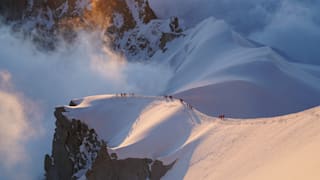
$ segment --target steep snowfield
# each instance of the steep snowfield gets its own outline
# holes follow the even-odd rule
[[[176,160],[176,163],[163,179],[215,179],[219,180],[232,179],[238,180],[245,179],[301,179],[316,180],[320,178],[319,166],[320,160],[318,153],[320,149],[320,111],[319,107],[295,114],[271,118],[249,119],[227,119],[223,120],[205,115],[191,107],[186,103],[177,99],[173,99],[162,97],[149,97],[128,95],[124,97],[117,95],[104,95],[84,98],[74,101],[77,106],[65,106],[66,112],[64,114],[70,119],[79,119],[86,123],[92,128],[96,129],[98,136],[107,141],[111,152],[117,152],[119,159],[139,157],[158,159],[168,164]]]
[[[227,116],[240,118],[267,117],[287,114],[300,111],[320,104],[320,79],[319,77],[320,67],[316,66],[290,63],[285,56],[280,55],[277,51],[269,47],[262,46],[246,39],[237,33],[232,31],[230,27],[223,21],[210,18],[202,22],[194,28],[187,31],[184,37],[169,44],[165,53],[158,53],[153,57],[155,61],[161,61],[171,66],[174,72],[174,76],[169,83],[166,93],[175,95],[182,98],[202,111],[210,115],[226,114]]]

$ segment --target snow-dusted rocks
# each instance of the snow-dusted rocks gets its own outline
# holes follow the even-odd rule
[[[68,42],[72,42],[77,35],[78,30],[82,30],[104,32],[101,39],[105,39],[105,43],[112,47],[117,52],[126,56],[131,60],[145,60],[153,56],[156,51],[161,50],[165,50],[166,43],[178,37],[182,36],[182,31],[178,19],[174,18],[166,20],[159,20],[151,8],[147,0],[58,0],[60,1],[52,0],[45,1],[39,0],[23,0],[18,2],[0,1],[0,14],[9,22],[15,24],[15,30],[21,31],[32,38],[42,49],[55,49],[58,41],[61,38]]]

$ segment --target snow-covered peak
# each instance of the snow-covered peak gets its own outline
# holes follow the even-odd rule
[[[318,108],[295,114],[271,118],[247,119],[235,119],[211,117],[201,113],[184,101],[173,97],[148,97],[129,94],[110,95],[94,96],[73,100],[70,106],[64,106],[63,114],[70,122],[78,120],[96,130],[97,137],[105,140],[108,145],[108,151],[121,160],[129,158],[144,158],[157,159],[166,164],[175,163],[162,179],[193,179],[197,178],[204,179],[254,179],[258,177],[266,177],[266,179],[279,179],[293,177],[288,171],[294,171],[295,176],[302,177],[297,169],[304,168],[308,173],[308,177],[320,177],[319,171],[308,164],[319,162],[320,158],[315,158],[320,145],[319,122],[320,112]],[[273,174],[268,173],[270,169],[275,170]],[[296,161],[300,163],[291,163]]]
[[[313,159],[306,154],[305,150],[314,154],[319,148],[319,108],[315,108],[305,112],[278,117],[253,119],[232,119],[228,117],[254,117],[273,116],[295,112],[318,105],[320,101],[320,89],[318,84],[319,78],[313,71],[298,64],[291,63],[283,56],[269,47],[262,46],[248,40],[232,30],[224,21],[210,18],[195,27],[185,31],[184,35],[165,45],[166,51],[157,51],[151,60],[159,63],[163,63],[171,67],[174,73],[166,88],[166,93],[173,96],[140,96],[128,93],[94,96],[71,100],[70,105],[61,107],[61,116],[65,118],[67,122],[80,122],[96,133],[96,137],[107,144],[105,156],[109,152],[116,162],[122,162],[132,158],[147,159],[154,164],[159,161],[167,168],[162,179],[241,179],[263,177],[282,179],[288,179],[288,174],[282,174],[283,167],[277,167],[277,173],[273,176],[268,175],[271,168],[278,164],[289,165],[294,160],[302,160],[299,164],[288,167],[294,171],[310,163],[317,163],[320,159]],[[103,148],[99,147],[99,152],[89,144],[87,149],[79,151],[86,156],[85,166],[76,166],[78,171],[72,176],[85,178],[93,174],[89,169],[92,167],[104,169],[111,161],[102,163],[99,157]],[[164,29],[169,28],[156,19],[129,32],[149,32],[150,28],[142,28],[153,25]],[[318,171],[308,165],[308,170],[312,176],[319,177]],[[284,158],[279,161],[278,154]],[[78,144],[87,144],[86,140]],[[55,159],[53,154],[51,158]]]
[[[319,76],[314,73],[315,68],[319,70],[319,67],[307,68],[300,64],[295,64],[277,51],[270,47],[260,45],[243,37],[239,34],[233,31],[231,27],[222,20],[218,20],[214,18],[208,18],[193,28],[191,28],[184,32],[184,36],[166,45],[167,51],[163,53],[158,53],[150,60],[165,63],[172,68],[174,74],[169,82],[165,94],[174,94],[178,97],[182,98],[203,112],[211,115],[226,114],[232,117],[240,117],[244,118],[253,117],[267,117],[281,115],[296,112],[319,105],[320,99],[320,95]]]

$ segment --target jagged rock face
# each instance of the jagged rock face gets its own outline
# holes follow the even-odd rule
[[[62,115],[64,108],[56,108],[55,115],[57,119],[55,132],[52,147],[52,156],[46,155],[45,160],[45,166],[46,176],[48,180],[71,179],[74,175],[74,174],[82,169],[86,169],[89,163],[93,161],[97,156],[97,155],[100,150],[102,143],[97,137],[96,133],[86,125],[82,123],[78,120],[74,120],[70,121]]]
[[[174,21],[170,20],[158,20],[153,10],[151,9],[147,0],[4,0],[0,2],[0,13],[8,21],[14,21],[16,25],[16,29],[22,29],[23,32],[32,37],[35,42],[45,49],[55,49],[56,43],[60,37],[68,42],[73,42],[79,29],[91,31],[104,31],[104,37],[102,37],[107,45],[111,46],[116,51],[125,56],[130,60],[143,59],[147,59],[160,49],[164,50],[166,43],[177,37],[181,36],[182,32],[177,17]]]
[[[44,165],[47,180],[64,180],[77,179],[84,176],[89,180],[112,180],[116,179],[123,180],[146,180],[144,179],[158,180],[168,172],[171,169],[175,162],[167,166],[160,161],[146,158],[142,159],[137,158],[117,159],[117,155],[114,153],[109,155],[107,148],[107,146],[103,140],[100,140],[94,129],[90,129],[87,125],[78,120],[68,120],[62,113],[65,111],[63,107],[56,109],[55,113],[56,121],[56,127],[52,147],[52,155],[46,155]],[[71,101],[70,105],[73,105]]]

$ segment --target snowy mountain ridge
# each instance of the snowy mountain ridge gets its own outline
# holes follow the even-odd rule
[[[46,51],[54,51],[61,38],[72,45],[81,31],[98,32],[100,39],[107,48],[124,58],[127,64],[135,63],[167,68],[173,74],[164,87],[160,87],[159,94],[152,92],[154,96],[141,96],[128,93],[109,95],[93,96],[72,100],[69,105],[55,108],[56,125],[51,154],[45,157],[46,178],[50,180],[70,179],[219,179],[255,180],[260,179],[305,179],[318,180],[320,176],[317,168],[320,160],[317,153],[320,149],[319,119],[320,89],[320,66],[294,63],[286,55],[272,48],[253,42],[235,31],[224,21],[210,17],[187,29],[183,28],[180,18],[159,19],[150,7],[147,0],[5,0],[0,3],[0,14],[4,17],[4,21],[11,24],[15,32],[21,32]],[[160,70],[159,77],[164,77]],[[142,76],[150,76],[147,72]],[[155,79],[153,85],[158,83]]]
[[[150,97],[125,94],[127,95],[110,95],[94,96],[71,101],[72,106],[64,106],[63,115],[70,120],[79,120],[90,128],[95,129],[98,137],[104,139],[107,143],[109,152],[121,160],[129,158],[141,158],[156,159],[166,164],[175,162],[172,168],[160,179],[192,179],[196,178],[207,179],[227,179],[231,178],[240,179],[254,179],[257,174],[262,177],[279,179],[279,177],[302,177],[298,170],[293,175],[278,171],[273,174],[266,173],[273,163],[286,164],[294,160],[305,156],[305,150],[315,156],[315,148],[319,149],[319,122],[320,116],[318,107],[301,113],[271,118],[249,119],[220,119],[203,114],[184,101],[169,97]],[[319,175],[315,168],[306,164],[310,160],[309,158],[299,164],[287,166],[285,172],[304,166],[308,172],[309,179],[316,179]],[[315,163],[320,159],[315,158],[311,161]],[[289,153],[290,149],[295,149],[294,153]],[[87,174],[82,174],[89,179]],[[282,158],[278,159],[279,154]]]
[[[195,27],[189,29],[184,32],[185,36],[171,42],[166,47],[168,51],[156,53],[150,60],[166,65],[171,68],[174,74],[168,83],[163,94],[171,94],[184,99],[204,113],[214,116],[216,116],[220,113],[226,114],[231,117],[242,118],[267,117],[283,115],[299,111],[319,105],[320,99],[320,95],[319,77],[316,72],[320,70],[320,66],[309,66],[305,68],[304,64],[299,64],[293,63],[288,59],[277,52],[270,47],[260,45],[248,40],[232,30],[224,21],[213,18],[208,18]]]
[[[230,1],[220,0],[172,0],[0,0],[0,7],[0,103],[0,123],[3,128],[0,134],[0,179],[46,179],[62,180],[77,179],[174,179],[210,179],[225,180],[296,179],[319,180],[319,131],[320,79],[319,54],[316,48],[320,41],[317,1],[261,0]],[[85,97],[74,100],[69,105],[58,107],[55,112],[56,122],[51,114],[55,106],[75,97]],[[86,96],[98,94],[110,94],[126,92],[118,95]],[[269,47],[250,40],[251,39],[273,46]],[[133,93],[151,96],[131,95]]]
[[[305,109],[318,106],[320,101],[320,93],[318,70],[317,66],[309,67],[291,62],[272,48],[262,46],[248,40],[232,30],[223,20],[208,18],[195,27],[184,31],[184,35],[176,38],[165,46],[165,51],[160,50],[150,57],[151,62],[167,66],[172,69],[173,75],[162,93],[174,96],[138,96],[130,94],[93,96],[72,101],[69,106],[63,106],[57,120],[63,116],[67,122],[78,122],[94,131],[99,140],[98,146],[87,145],[88,149],[82,152],[83,144],[87,143],[87,137],[83,137],[74,145],[64,144],[64,141],[69,142],[69,136],[64,137],[61,144],[53,144],[63,149],[64,154],[54,148],[52,155],[47,157],[46,170],[48,179],[54,179],[65,173],[65,169],[57,169],[54,162],[64,162],[69,158],[70,168],[67,175],[74,178],[93,179],[98,177],[147,179],[153,177],[157,179],[234,179],[256,179],[261,176],[270,179],[288,179],[290,175],[281,171],[286,167],[285,172],[294,171],[294,177],[303,177],[297,170],[302,166],[307,167],[311,179],[317,179],[319,175],[313,166],[307,166],[310,162],[315,164],[320,160],[306,155],[304,150],[314,155],[319,146],[319,107],[301,113],[291,114]],[[75,158],[79,151],[85,159],[84,164],[79,164],[80,160]],[[276,174],[268,174],[271,168],[278,165]],[[55,133],[68,132],[58,125]],[[218,119],[218,114],[238,119]],[[69,145],[73,147],[75,151],[69,151]],[[143,27],[138,31],[151,30]],[[114,170],[102,171],[107,167]],[[260,118],[284,115],[288,115],[270,118]],[[106,148],[100,146],[106,142]],[[300,164],[291,163],[298,160]],[[153,172],[161,172],[154,176]],[[135,166],[136,162],[142,166]],[[259,119],[246,119],[259,117]],[[152,170],[152,165],[157,166]],[[151,24],[158,21],[150,21]],[[278,155],[284,158],[278,159]]]

